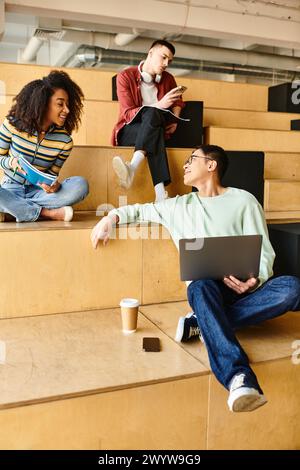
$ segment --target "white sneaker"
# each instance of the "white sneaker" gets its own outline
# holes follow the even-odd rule
[[[128,190],[131,186],[133,181],[134,176],[134,172],[129,162],[123,162],[122,158],[118,156],[117,156],[113,158],[112,163],[113,168],[116,174],[119,179],[119,185],[124,188]]]
[[[255,388],[245,386],[245,374],[238,374],[233,377],[230,387],[230,392],[229,397],[227,402],[229,407],[230,411],[235,412],[247,412],[252,411],[265,404],[267,401],[266,397],[262,394]]]
[[[64,219],[65,222],[70,222],[73,218],[73,208],[70,206],[64,206],[64,210],[65,214]]]

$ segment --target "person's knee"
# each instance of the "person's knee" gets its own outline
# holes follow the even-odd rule
[[[75,178],[77,178],[78,190],[78,194],[81,196],[79,197],[85,198],[89,193],[89,184],[87,180],[83,177],[79,176]]]
[[[84,178],[80,176],[75,176],[68,178],[64,181],[62,186],[63,190],[61,194],[59,194],[60,198],[60,203],[63,205],[72,205],[84,199],[88,195],[89,191],[89,186],[88,181]]]
[[[188,288],[189,289],[194,291],[195,290],[201,290],[215,286],[215,281],[208,279],[202,279],[200,280],[192,281]]]
[[[287,309],[300,309],[300,279],[295,276],[281,276],[275,279],[275,281],[279,282],[279,288],[281,289],[283,300],[287,305]]]
[[[216,289],[216,285],[215,281],[211,280],[204,279],[202,280],[198,280],[194,281],[190,284],[189,285],[187,291],[188,297],[191,301],[192,300],[194,295],[198,295],[202,293],[207,290]]]
[[[162,125],[164,124],[164,120],[160,110],[155,107],[149,107],[144,110],[142,119],[146,119],[147,120],[153,125]]]
[[[78,176],[73,176],[75,177],[71,177],[72,183],[72,188],[68,188],[71,189],[73,194],[76,198],[81,199],[85,198],[88,195],[89,191],[89,186],[88,182],[84,177]]]
[[[297,309],[298,308],[300,307],[300,280],[298,277],[294,276],[286,276],[288,279],[288,287],[289,285],[287,297],[291,303],[291,308],[295,308],[296,305],[298,305]]]
[[[208,299],[216,296],[217,298],[219,291],[216,281],[207,279],[199,280],[194,281],[188,286],[187,291],[187,295],[189,303],[192,309],[193,309],[197,316],[198,321],[201,321],[201,313],[199,310],[199,299],[202,307],[203,307],[203,301],[205,302],[207,301],[203,299]]]

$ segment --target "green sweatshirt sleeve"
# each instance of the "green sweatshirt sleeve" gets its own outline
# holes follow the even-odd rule
[[[170,228],[170,221],[172,218],[172,214],[174,211],[175,202],[176,198],[168,199],[158,203],[135,204],[121,207],[117,209],[113,209],[110,214],[118,215],[119,219],[119,224],[139,223],[144,222],[150,222],[157,223],[162,225],[168,229]]]
[[[260,283],[257,287],[261,286],[265,282],[273,275],[273,264],[275,256],[275,253],[270,242],[266,223],[263,210],[259,203],[257,201],[253,201],[253,203],[247,205],[244,213],[243,224],[243,234],[246,235],[260,234],[263,236],[262,243],[261,255],[259,273],[259,279]]]

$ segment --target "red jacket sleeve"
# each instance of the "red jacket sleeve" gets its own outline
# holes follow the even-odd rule
[[[137,86],[136,83],[132,83],[131,79],[125,74],[121,73],[117,75],[117,94],[119,102],[120,108],[120,115],[123,115],[127,123],[131,121],[134,117],[141,107],[133,94],[131,86]]]

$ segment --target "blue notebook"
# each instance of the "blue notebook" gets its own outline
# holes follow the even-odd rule
[[[22,176],[32,184],[38,186],[41,184],[46,184],[50,186],[56,181],[57,177],[46,173],[39,170],[29,163],[24,157],[20,156],[19,155],[18,160],[18,161],[21,167],[26,173],[26,175],[23,174],[18,172],[17,171],[18,175]]]

